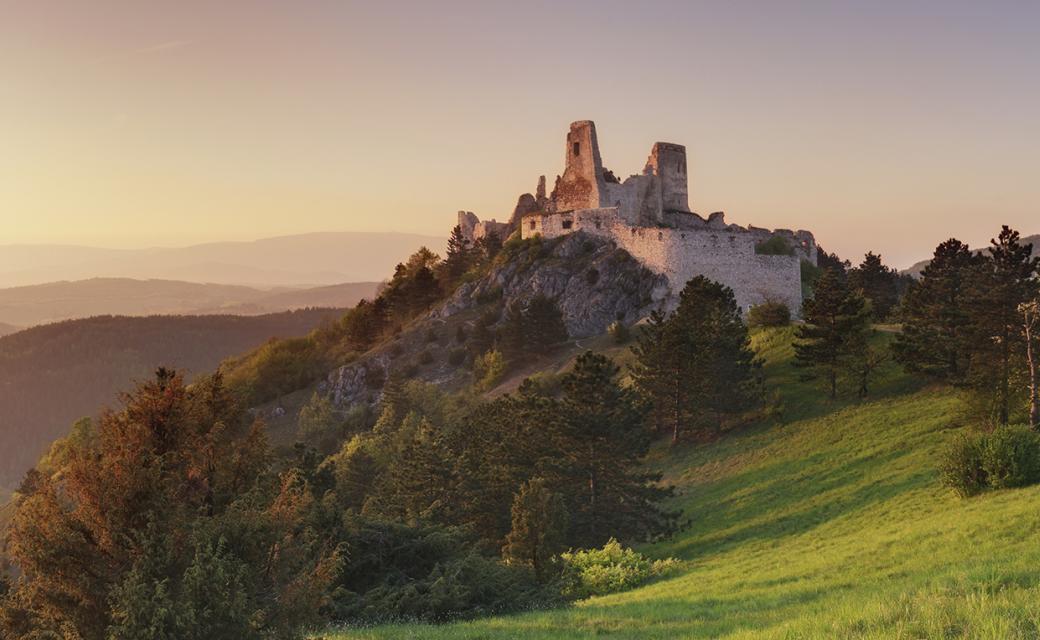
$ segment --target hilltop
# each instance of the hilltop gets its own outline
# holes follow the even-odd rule
[[[635,590],[579,602],[575,607],[437,626],[415,625],[379,627],[325,635],[336,640],[414,639],[577,638],[605,635],[622,638],[986,638],[994,640],[1036,637],[1036,569],[1040,554],[1033,541],[1040,488],[1033,487],[962,499],[938,486],[936,464],[939,451],[962,429],[958,395],[945,388],[923,387],[889,363],[873,396],[865,402],[825,401],[809,384],[800,382],[792,363],[790,328],[756,334],[754,346],[767,359],[766,372],[786,406],[782,423],[760,422],[711,444],[656,449],[649,463],[679,488],[674,503],[693,524],[672,539],[640,548],[653,557],[674,556],[686,562],[680,573]]]

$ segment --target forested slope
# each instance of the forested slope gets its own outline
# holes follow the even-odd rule
[[[325,319],[338,317],[342,312],[326,309],[310,309],[255,317],[224,316],[179,316],[127,317],[102,316],[41,326],[0,338],[0,452],[0,486],[11,487],[32,464],[51,441],[65,434],[73,420],[96,413],[102,406],[112,406],[119,392],[131,389],[135,380],[147,377],[160,364],[195,374],[212,371],[227,356],[251,349],[273,337],[290,337],[306,334]]]
[[[688,563],[678,575],[638,589],[583,601],[577,607],[440,626],[393,626],[333,633],[335,640],[389,638],[584,638],[604,635],[621,638],[1036,638],[1040,622],[1040,548],[1035,544],[1040,487],[1009,490],[964,500],[939,486],[936,467],[941,448],[962,429],[960,399],[948,388],[922,387],[889,363],[869,401],[827,401],[811,384],[800,382],[792,363],[790,330],[756,335],[756,345],[767,358],[767,374],[783,400],[783,424],[759,425],[709,445],[658,449],[653,462],[680,491],[675,502],[693,524],[672,540],[642,548],[650,556],[675,556]]]

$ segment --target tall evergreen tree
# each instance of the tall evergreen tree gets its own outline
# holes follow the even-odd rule
[[[502,345],[511,360],[523,360],[530,353],[542,355],[549,353],[567,340],[568,334],[562,313],[556,303],[550,298],[539,292],[524,303],[515,300],[506,308],[502,331]]]
[[[864,350],[867,344],[865,334],[869,329],[870,316],[864,298],[849,287],[847,282],[837,270],[828,269],[821,276],[815,286],[813,298],[804,304],[805,324],[797,328],[795,348],[797,365],[808,368],[805,379],[821,378],[825,381],[830,397],[836,398],[839,378],[853,370],[855,364],[865,356]]]
[[[999,424],[1005,425],[1009,422],[1013,396],[1012,381],[1016,368],[1024,356],[1024,339],[1018,306],[1036,297],[1038,288],[1036,277],[1040,264],[1040,256],[1032,257],[1032,244],[1021,245],[1019,233],[1005,225],[996,239],[991,241],[986,264],[972,283],[972,341],[973,349],[970,375],[973,385],[986,397],[992,398],[995,416]]]
[[[886,319],[897,302],[897,275],[895,271],[882,263],[881,256],[868,251],[861,264],[848,272],[849,283],[852,288],[860,290],[862,294],[871,304],[871,313],[875,321],[882,321]]]
[[[636,342],[631,348],[636,360],[630,367],[635,386],[650,405],[649,415],[654,431],[663,432],[671,425],[673,432],[673,443],[677,437],[676,422],[669,419],[669,407],[676,404],[675,394],[684,394],[685,387],[675,382],[682,379],[681,369],[683,361],[675,351],[669,348],[667,316],[655,309],[640,329]],[[678,404],[684,404],[684,399],[678,398]]]
[[[965,244],[955,239],[949,239],[936,247],[932,259],[922,272],[920,280],[909,287],[903,301],[901,317],[903,322],[902,332],[897,335],[893,344],[894,357],[909,371],[918,372],[955,383],[962,382],[968,370],[971,349],[971,333],[970,284],[984,260]]]
[[[632,371],[636,384],[655,409],[655,418],[671,431],[674,444],[684,430],[695,428],[711,433],[719,428],[724,415],[745,409],[760,396],[760,366],[751,350],[748,331],[742,320],[732,290],[701,275],[688,282],[681,294],[678,308],[666,319],[653,315],[634,350],[638,360]]]
[[[618,384],[619,369],[610,358],[586,351],[577,360],[573,369],[562,381],[563,395],[557,407],[558,415],[553,427],[554,437],[563,464],[558,469],[562,476],[560,486],[568,503],[571,520],[570,542],[576,546],[599,546],[612,536],[630,540],[644,538],[668,531],[674,522],[674,515],[661,510],[657,502],[669,493],[656,485],[660,475],[645,472],[639,463],[649,449],[650,437],[643,423],[644,417],[638,401],[631,390]]]
[[[530,566],[538,579],[544,581],[549,577],[552,559],[566,549],[568,516],[565,503],[561,495],[552,491],[545,478],[534,478],[522,485],[512,504],[511,511],[511,529],[503,549],[503,555],[507,560]]]
[[[474,250],[469,239],[463,235],[460,225],[456,225],[452,230],[448,243],[444,265],[449,281],[453,282],[460,278],[474,263]]]

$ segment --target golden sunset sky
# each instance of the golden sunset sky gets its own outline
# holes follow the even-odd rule
[[[1040,2],[885,1],[757,2],[201,2],[0,0],[0,243],[70,243],[120,247],[182,244],[316,231],[403,231],[447,235],[459,208],[487,217],[507,218],[519,194],[562,171],[564,135],[571,120],[595,119],[605,164],[621,177],[640,171],[654,140],[681,142],[689,151],[691,204],[701,214],[724,209],[730,222],[812,230],[825,248],[856,260],[869,248],[905,267],[951,235],[979,245],[1008,222],[1027,234],[1040,232]]]

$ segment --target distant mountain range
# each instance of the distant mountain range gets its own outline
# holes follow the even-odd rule
[[[923,260],[914,264],[901,272],[915,277],[919,277],[923,270],[930,262],[930,260]],[[1033,244],[1033,256],[1040,255],[1040,234],[1027,236],[1020,239],[1020,244]],[[974,248],[975,252],[985,251],[989,245],[988,243],[984,246]]]
[[[13,333],[21,329],[20,327],[0,322],[0,337]]]
[[[310,307],[337,308],[353,307],[361,298],[373,298],[378,282],[349,283],[303,289],[280,288],[265,290],[240,285],[208,284],[166,280],[138,280],[126,278],[92,278],[87,280],[55,282],[0,290],[0,323],[17,327],[27,327],[50,322],[101,315],[201,315],[218,314],[257,315]],[[0,324],[0,334],[9,333]]]
[[[260,287],[329,285],[347,282],[378,281],[393,273],[393,268],[421,246],[426,246],[435,252],[443,253],[447,238],[425,235],[401,233],[328,232],[276,237],[248,242],[217,242],[177,248],[154,248],[126,250],[64,245],[0,245],[0,288],[100,277],[175,280]]]
[[[325,320],[341,317],[344,310],[312,309],[260,316],[158,316],[137,318],[104,316],[62,322],[31,328],[0,338],[0,487],[13,488],[53,440],[66,434],[73,420],[94,415],[104,406],[116,406],[119,392],[132,389],[135,380],[147,379],[158,366],[171,367],[192,375],[213,371],[222,360],[254,348],[275,337],[286,338],[304,335]]]

